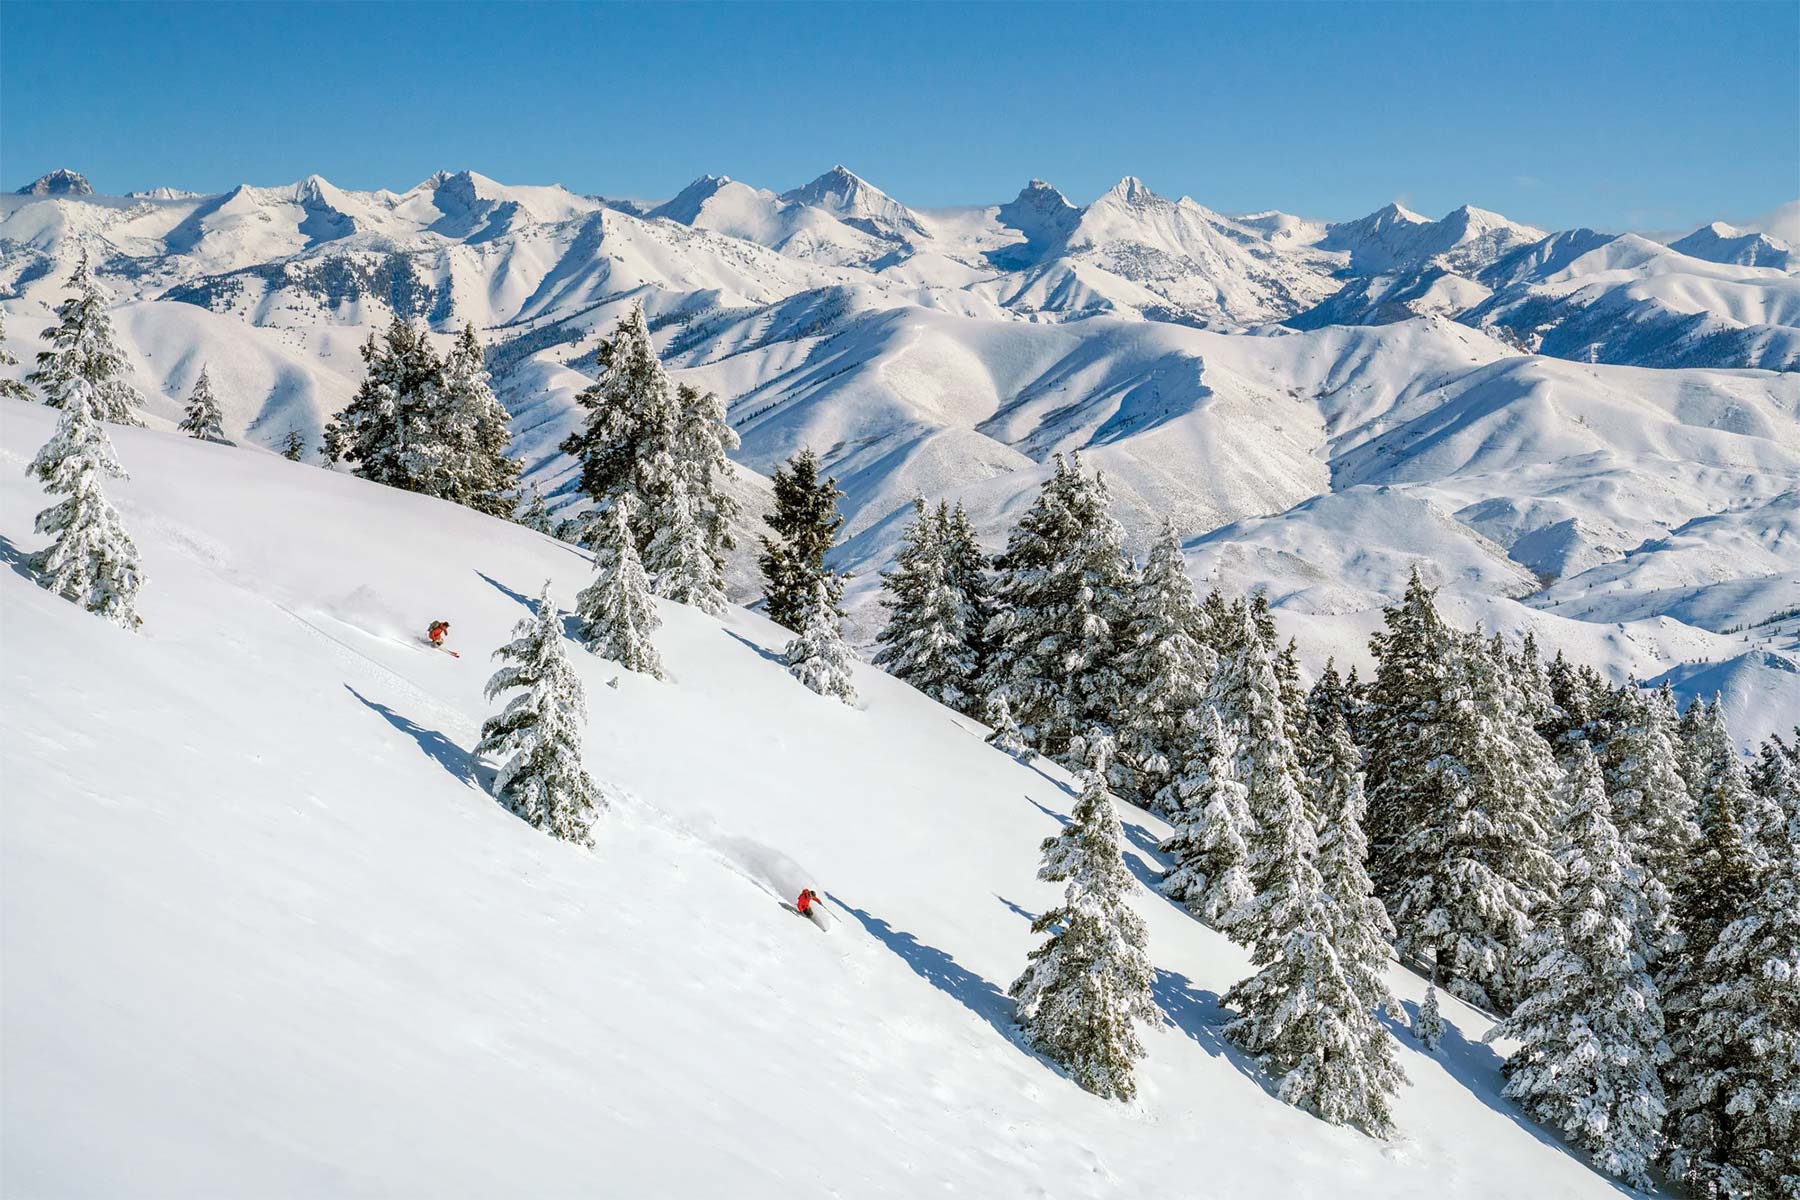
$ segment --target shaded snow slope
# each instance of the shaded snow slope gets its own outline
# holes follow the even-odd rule
[[[456,508],[274,458],[147,431],[114,431],[130,479],[111,488],[147,564],[143,633],[125,634],[40,591],[16,570],[40,496],[21,471],[53,414],[8,403],[0,414],[0,614],[4,770],[0,1190],[17,1195],[388,1195],[1093,1196],[1151,1193],[1204,1165],[1206,1188],[1221,1195],[1416,1197],[1608,1196],[1615,1189],[1498,1100],[1497,1056],[1476,1043],[1487,1022],[1447,1000],[1452,1031],[1436,1059],[1402,1048],[1412,1083],[1395,1105],[1401,1136],[1386,1145],[1282,1107],[1220,1038],[1218,996],[1247,970],[1243,954],[1146,890],[1139,893],[1167,1024],[1148,1033],[1140,1103],[1127,1109],[1089,1097],[1017,1043],[1002,994],[1033,942],[1026,921],[1057,894],[1035,880],[1036,846],[1073,802],[1062,783],[983,747],[976,727],[865,667],[855,710],[805,692],[769,656],[780,632],[741,610],[720,621],[668,604],[657,640],[674,678],[656,684],[573,650],[588,692],[587,761],[618,799],[591,854],[550,841],[503,812],[480,789],[491,765],[472,760],[488,661],[546,575],[566,607],[590,568],[570,547]],[[804,883],[826,890],[840,925],[823,937],[779,904]],[[1128,810],[1129,859],[1142,878],[1155,870],[1158,822]],[[450,618],[461,660],[422,648],[416,634],[432,617]],[[1392,973],[1409,1006],[1421,997],[1417,979]]]

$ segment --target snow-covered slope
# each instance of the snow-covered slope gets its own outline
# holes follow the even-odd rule
[[[143,632],[126,634],[39,590],[17,569],[41,495],[21,471],[53,414],[7,402],[0,419],[0,625],[5,803],[0,813],[0,951],[8,971],[0,1002],[0,1190],[9,1195],[237,1195],[1088,1196],[1150,1195],[1202,1168],[1208,1193],[1305,1197],[1604,1197],[1616,1190],[1499,1098],[1498,1060],[1479,1014],[1446,1000],[1451,1031],[1436,1058],[1400,1044],[1411,1083],[1395,1104],[1400,1136],[1385,1145],[1282,1106],[1220,1035],[1220,995],[1248,969],[1242,953],[1148,891],[1139,891],[1165,1024],[1148,1032],[1140,1101],[1126,1108],[1089,1097],[1017,1042],[1002,993],[1034,941],[1026,924],[1056,893],[1034,880],[1036,846],[1073,802],[1058,774],[1022,767],[981,744],[979,729],[871,669],[858,669],[856,709],[804,692],[770,656],[780,631],[741,610],[721,621],[666,604],[658,642],[673,680],[658,684],[574,651],[588,694],[587,763],[617,798],[591,854],[549,840],[500,810],[482,790],[490,766],[471,757],[493,648],[547,576],[565,605],[589,575],[583,555],[516,526],[260,453],[145,431],[115,431],[130,479],[111,488],[147,564]],[[780,906],[804,884],[823,889],[840,922],[823,936]],[[1157,870],[1157,821],[1127,810],[1128,857],[1141,878]],[[461,660],[423,648],[416,635],[432,617],[450,618]],[[1392,982],[1410,1007],[1420,981],[1396,969]]]

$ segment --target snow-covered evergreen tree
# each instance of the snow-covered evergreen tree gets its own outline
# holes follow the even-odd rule
[[[1440,1009],[1436,984],[1437,971],[1433,968],[1425,998],[1417,1012],[1410,1031],[1422,1048],[1433,1053],[1438,1047],[1444,1034],[1445,1026]]]
[[[222,414],[213,392],[207,369],[203,366],[191,392],[184,416],[177,428],[198,440],[223,441]]]
[[[882,603],[889,613],[889,622],[876,634],[879,647],[873,662],[946,706],[965,711],[972,706],[977,658],[969,643],[964,599],[952,585],[944,522],[929,513],[922,498],[914,499],[914,519],[902,536],[894,568],[883,575]]]
[[[511,518],[515,504],[514,492],[521,466],[505,454],[510,442],[509,414],[494,395],[485,363],[485,353],[472,323],[466,325],[442,363],[438,411],[431,416],[439,438],[445,445],[439,481],[427,492],[491,515]]]
[[[291,428],[283,438],[281,454],[287,460],[297,462],[303,461],[306,445],[304,437],[298,428]]]
[[[644,556],[657,594],[716,615],[722,614],[726,606],[723,575],[719,560],[714,555],[702,514],[697,508],[686,477],[678,473],[670,481],[669,489],[654,515],[651,537]]]
[[[1680,1085],[1671,1173],[1701,1196],[1741,1197],[1800,1197],[1800,855],[1790,850],[1775,857],[1761,873],[1747,911],[1724,928],[1688,983],[1692,1006],[1685,1015],[1681,1050],[1696,1059],[1678,1064]]]
[[[1639,931],[1652,965],[1677,937],[1672,909],[1673,895],[1699,833],[1676,749],[1675,714],[1665,695],[1641,690],[1633,684],[1619,696],[1616,721],[1602,748],[1601,760],[1606,787],[1618,829],[1641,876],[1642,917],[1645,926]]]
[[[1000,610],[986,632],[993,649],[986,690],[1003,690],[1028,742],[1039,752],[1078,768],[1080,735],[1094,728],[1110,732],[1121,698],[1119,646],[1130,614],[1131,567],[1122,550],[1123,530],[1108,512],[1109,496],[1102,476],[1085,477],[1078,458],[1058,455],[1051,475],[1010,536],[1006,550],[997,561],[996,601]]]
[[[1166,896],[1186,906],[1192,914],[1213,927],[1224,929],[1229,918],[1252,899],[1247,838],[1251,826],[1246,787],[1237,776],[1239,738],[1224,722],[1217,707],[1207,703],[1201,710],[1197,727],[1176,779],[1166,787],[1158,806],[1169,815],[1171,834],[1158,848],[1173,861],[1158,887]]]
[[[949,511],[940,501],[936,518],[939,537],[944,547],[948,582],[959,598],[964,624],[964,641],[974,659],[967,713],[976,715],[985,699],[973,693],[985,676],[990,652],[986,631],[996,611],[988,560],[982,549],[972,522],[960,501]]]
[[[123,528],[117,512],[102,490],[102,478],[127,478],[97,412],[93,385],[78,374],[61,393],[61,412],[56,429],[26,469],[50,493],[67,497],[36,514],[35,531],[53,537],[52,545],[32,557],[32,565],[39,584],[55,594],[125,628],[136,628],[141,622],[135,611],[136,598],[144,580],[135,544]]]
[[[32,398],[29,387],[22,381],[8,376],[0,376],[0,399],[15,399],[29,402]],[[17,366],[18,360],[5,346],[5,314],[0,312],[0,367]]]
[[[843,578],[827,568],[824,562],[843,520],[835,504],[841,496],[834,477],[819,478],[817,457],[809,448],[791,458],[773,474],[774,509],[764,517],[776,537],[762,536],[763,552],[758,561],[765,581],[765,613],[778,624],[798,632],[811,612],[821,583],[828,589],[832,610],[841,598]]]
[[[1649,1187],[1648,1169],[1658,1153],[1666,1105],[1659,1071],[1668,1058],[1659,993],[1647,973],[1642,899],[1627,845],[1614,825],[1598,761],[1584,744],[1577,743],[1562,788],[1557,857],[1564,871],[1559,895],[1541,911],[1537,927],[1521,951],[1518,974],[1522,997],[1512,1014],[1493,1027],[1486,1039],[1515,1038],[1521,1045],[1506,1059],[1506,1095],[1518,1101],[1533,1118],[1558,1130],[1592,1155],[1598,1167],[1640,1189]]]
[[[581,623],[581,641],[591,653],[619,662],[621,666],[659,679],[664,677],[663,665],[650,637],[660,624],[643,567],[638,557],[631,523],[632,497],[627,493],[616,497],[603,516],[599,542],[595,552],[596,578],[577,598],[576,614]]]
[[[722,612],[725,594],[724,573],[728,552],[736,546],[731,527],[741,508],[727,488],[734,475],[729,454],[741,444],[736,432],[730,427],[725,406],[713,392],[701,392],[685,383],[677,388],[676,463],[695,521],[699,524],[712,565],[711,577],[703,591],[718,598],[718,608],[709,607],[710,601],[696,601],[708,611]]]
[[[1066,884],[1063,903],[1034,921],[1032,931],[1052,935],[1029,955],[1029,967],[1010,987],[1027,1041],[1066,1069],[1079,1085],[1099,1096],[1130,1100],[1135,1094],[1134,1064],[1145,1052],[1134,1022],[1155,1020],[1159,1013],[1152,994],[1153,968],[1147,952],[1147,927],[1126,900],[1134,882],[1122,856],[1123,832],[1106,782],[1112,745],[1103,732],[1097,731],[1085,739],[1093,756],[1068,826],[1043,842],[1039,879]]]
[[[1004,694],[997,694],[987,702],[984,717],[991,730],[986,742],[1007,754],[1022,761],[1029,760],[1031,753],[1030,748],[1024,741]]]
[[[1536,728],[1550,719],[1555,707],[1545,666],[1533,631],[1527,630],[1517,653],[1513,658],[1513,672],[1530,720]]]
[[[555,536],[555,522],[551,516],[546,500],[535,482],[526,487],[514,519],[522,526],[550,536]]]
[[[1246,789],[1248,869],[1254,903],[1227,918],[1227,933],[1250,946],[1282,933],[1291,914],[1281,906],[1299,901],[1276,894],[1291,885],[1292,855],[1312,853],[1311,819],[1306,802],[1307,784],[1295,747],[1288,737],[1289,724],[1271,650],[1257,625],[1253,607],[1241,607],[1233,614],[1239,625],[1232,650],[1221,658],[1206,699],[1239,738],[1234,774]]]
[[[1137,582],[1120,656],[1125,698],[1118,741],[1124,771],[1120,772],[1123,794],[1142,807],[1150,807],[1170,782],[1194,734],[1196,713],[1217,662],[1204,637],[1204,621],[1173,524],[1165,520]]]
[[[51,348],[37,353],[36,367],[25,379],[42,391],[46,405],[63,408],[81,380],[87,384],[90,409],[98,420],[129,425],[142,425],[136,413],[143,399],[128,381],[124,355],[116,343],[104,293],[89,273],[85,251],[66,282],[71,294],[56,307],[57,323],[42,331]]]
[[[1349,888],[1348,909],[1335,904],[1315,863],[1318,839],[1299,789],[1287,786],[1273,794],[1280,806],[1262,813],[1252,840],[1263,887],[1232,923],[1232,935],[1248,942],[1258,973],[1232,986],[1224,1001],[1239,1014],[1225,1028],[1225,1035],[1280,1078],[1278,1097],[1336,1124],[1351,1123],[1383,1138],[1393,1130],[1389,1098],[1405,1079],[1374,1009],[1387,1000],[1385,988],[1373,985],[1367,905],[1372,903],[1369,892],[1355,880],[1360,864],[1336,882]],[[1335,869],[1346,867],[1346,847],[1340,845],[1330,859]],[[1253,627],[1247,631],[1258,655],[1268,655]],[[1335,799],[1340,807],[1351,800],[1348,781]],[[1345,735],[1346,766],[1352,760]]]
[[[633,304],[597,349],[599,378],[575,398],[589,412],[585,426],[561,442],[561,449],[581,462],[580,489],[603,508],[619,495],[629,493],[635,501],[633,508],[644,528],[636,531],[640,554],[647,548],[681,459],[676,445],[681,418],[674,388],[657,355],[641,304]]]
[[[786,646],[783,657],[791,674],[811,690],[821,695],[838,698],[847,704],[855,704],[856,696],[851,669],[854,655],[842,637],[841,616],[836,607],[836,591],[828,574],[815,580],[811,601],[800,622],[800,632]]]
[[[493,783],[494,795],[528,823],[563,840],[591,846],[593,821],[606,800],[582,765],[581,738],[587,714],[584,691],[564,648],[561,625],[546,582],[534,614],[517,623],[512,640],[493,655],[506,662],[488,681],[484,695],[491,701],[513,689],[522,689],[501,712],[484,723],[475,753],[497,757],[501,762]]]
[[[431,495],[445,494],[452,452],[440,426],[443,367],[424,332],[396,316],[381,336],[371,333],[360,352],[366,366],[365,379],[349,403],[328,422],[323,435],[326,456],[331,462],[348,461],[358,476],[376,483]]]
[[[1665,957],[1659,979],[1673,1054],[1665,1078],[1669,1109],[1669,1172],[1703,1195],[1737,1198],[1759,1195],[1746,1184],[1738,1131],[1748,1115],[1737,1104],[1740,1080],[1756,1050],[1713,1015],[1733,1016],[1733,989],[1746,983],[1727,969],[1727,959],[1715,954],[1729,926],[1757,917],[1761,890],[1756,852],[1748,834],[1749,784],[1747,774],[1734,753],[1716,756],[1716,728],[1702,709],[1694,733],[1696,758],[1715,763],[1698,798],[1697,818],[1701,834],[1676,895],[1676,918],[1682,938],[1677,949]],[[1792,988],[1795,976],[1790,964],[1785,986]]]
[[[1346,718],[1341,710],[1326,709],[1314,726],[1314,735],[1324,749],[1314,756],[1310,794],[1319,814],[1317,863],[1325,899],[1332,911],[1332,942],[1348,982],[1368,1011],[1384,1010],[1397,1017],[1401,1010],[1385,981],[1393,929],[1383,905],[1375,898],[1366,867],[1367,843],[1364,827],[1367,801],[1359,751],[1351,739]]]

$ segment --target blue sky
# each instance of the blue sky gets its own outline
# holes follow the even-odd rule
[[[11,190],[56,165],[82,170],[106,193],[165,185],[209,191],[320,174],[345,187],[405,189],[439,168],[470,168],[511,183],[563,183],[579,191],[640,198],[665,196],[709,171],[784,191],[840,161],[900,199],[924,207],[1004,201],[1035,175],[1084,203],[1127,173],[1227,212],[1273,208],[1333,219],[1357,216],[1395,198],[1433,217],[1466,201],[1546,226],[1663,229],[1762,213],[1800,195],[1800,4],[1028,4],[282,5],[40,4],[0,2],[0,184]]]

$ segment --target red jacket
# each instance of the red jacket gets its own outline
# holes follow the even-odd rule
[[[805,889],[800,894],[796,903],[797,910],[802,914],[808,914],[811,906],[817,898],[816,894],[810,889]]]
[[[440,643],[447,632],[448,622],[434,622],[428,629],[428,639],[434,643]]]

